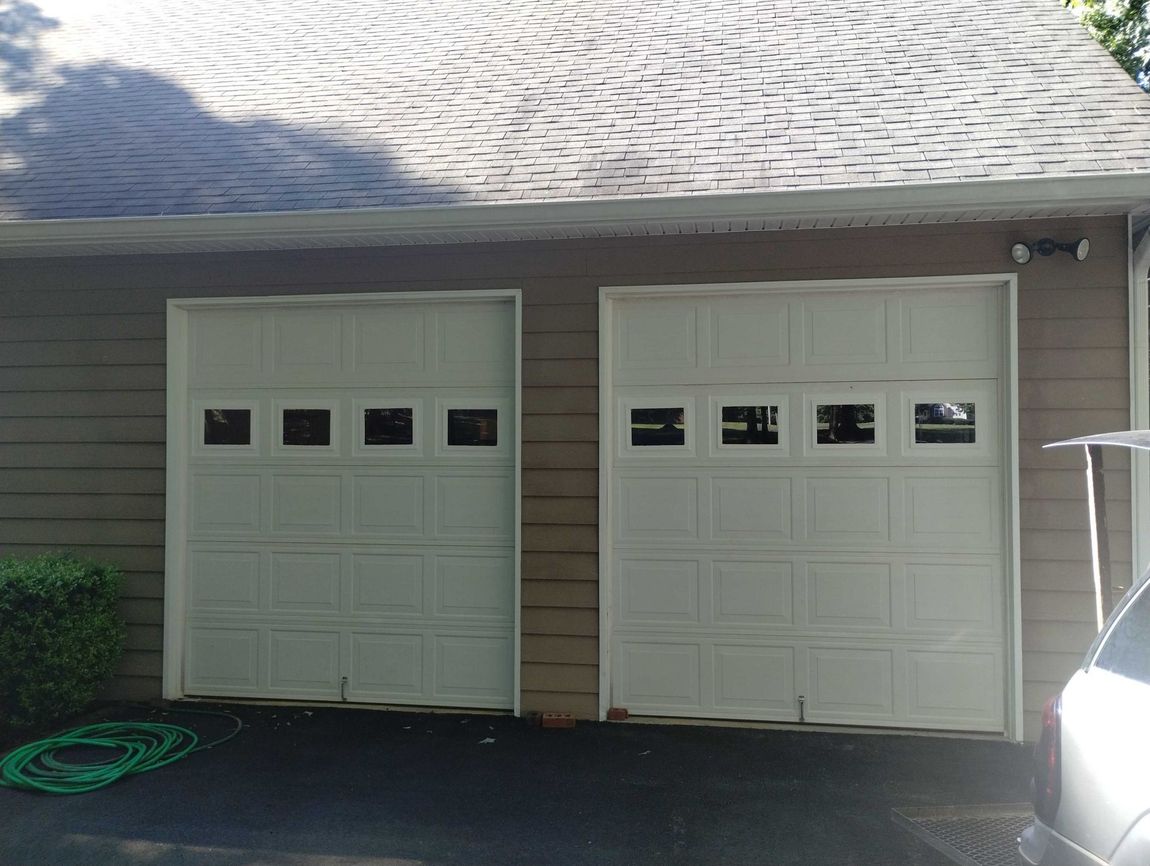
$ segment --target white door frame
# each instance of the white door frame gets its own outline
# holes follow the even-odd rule
[[[369,293],[169,299],[167,306],[166,524],[165,542],[163,670],[162,695],[168,701],[185,697],[184,662],[187,600],[185,567],[187,538],[189,429],[187,400],[188,388],[188,313],[194,310],[280,307],[343,306],[368,304],[447,303],[462,301],[504,300],[514,303],[515,370],[514,375],[515,414],[514,463],[514,550],[513,713],[521,715],[521,681],[522,437],[522,292],[518,289],[495,289],[491,290]]]
[[[613,505],[611,501],[611,444],[615,426],[612,386],[613,356],[613,302],[618,299],[659,298],[686,295],[867,291],[908,289],[985,288],[1003,289],[1006,320],[1003,350],[1004,369],[1003,454],[1006,482],[1004,488],[1007,550],[1005,720],[1005,735],[1016,742],[1023,739],[1021,612],[1018,423],[1018,333],[1017,274],[1010,273],[875,279],[854,279],[599,287],[599,538],[599,719],[606,719],[611,693],[610,619],[612,588],[611,568]]]

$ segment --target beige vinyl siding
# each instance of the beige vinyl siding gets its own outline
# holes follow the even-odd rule
[[[523,291],[523,707],[595,716],[598,702],[598,292],[599,286],[918,276],[1018,271],[1024,698],[1029,734],[1043,702],[1067,678],[1093,634],[1088,537],[1081,453],[1040,449],[1054,439],[1128,426],[1126,251],[1124,218],[1089,219],[478,245],[16,260],[0,261],[0,549],[14,554],[66,547],[121,564],[127,574],[123,611],[129,623],[129,649],[112,693],[142,697],[158,695],[162,644],[165,305],[168,298],[372,291],[420,291],[515,288]],[[1129,572],[1129,477],[1125,455],[1106,454],[1114,573]],[[1016,269],[1007,254],[1012,241],[1091,236],[1091,256],[1079,265],[1063,254]]]

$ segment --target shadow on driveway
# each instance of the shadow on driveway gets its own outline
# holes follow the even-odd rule
[[[948,862],[891,823],[891,807],[1022,801],[1028,798],[1029,749],[1000,742],[894,735],[866,735],[709,727],[582,723],[574,730],[542,730],[505,716],[438,715],[346,709],[227,706],[246,721],[240,736],[215,749],[90,794],[57,797],[0,789],[0,864],[148,864],[152,866],[253,866],[260,863],[299,866],[430,866],[434,864],[724,864],[794,864],[928,866]],[[166,719],[215,736],[214,720],[174,714]],[[115,717],[145,718],[145,710]]]

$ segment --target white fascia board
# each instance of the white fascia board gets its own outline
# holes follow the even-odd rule
[[[1130,213],[1150,203],[1150,171],[1086,175],[742,193],[570,200],[542,202],[448,204],[435,206],[60,220],[20,220],[0,222],[0,254],[51,254],[52,248],[89,247],[114,252],[117,245],[192,250],[224,243],[231,249],[260,248],[269,243],[287,247],[291,238],[321,246],[325,236],[344,246],[350,238],[362,237],[365,243],[403,243],[405,239],[470,232],[478,239],[544,228],[569,229],[665,222],[696,222],[859,215],[915,214],[998,209],[1018,212],[1063,206],[1108,206],[1115,213]]]

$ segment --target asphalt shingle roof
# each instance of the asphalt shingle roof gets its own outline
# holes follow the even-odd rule
[[[0,220],[269,211],[758,191],[1150,170],[1150,101],[1055,0],[542,0],[105,0],[0,0]]]

